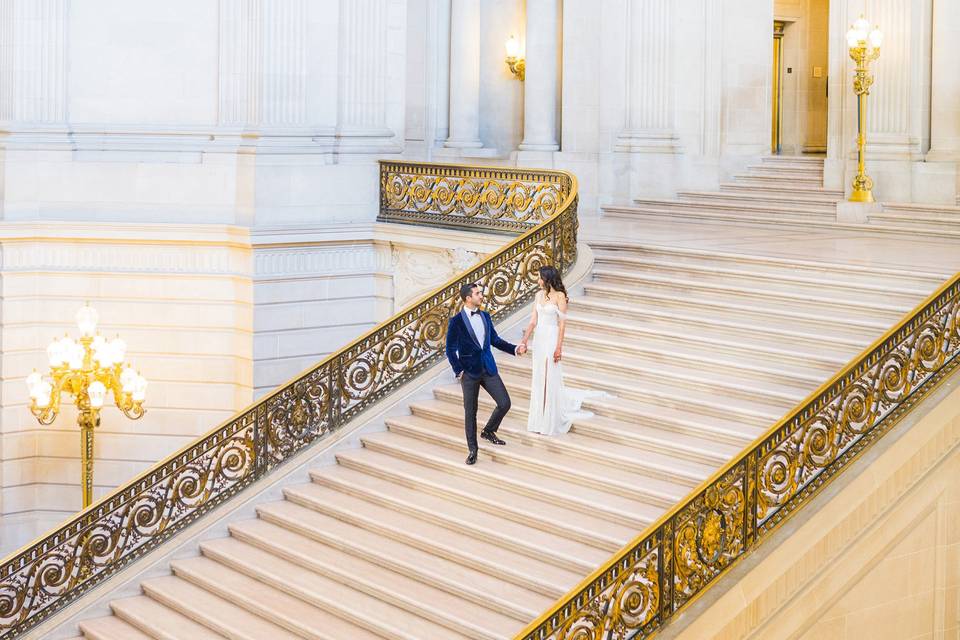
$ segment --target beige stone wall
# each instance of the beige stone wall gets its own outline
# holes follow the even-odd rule
[[[956,375],[919,407],[821,495],[719,582],[697,603],[662,634],[662,638],[783,640],[865,640],[955,639],[960,637],[960,376]]]
[[[801,636],[801,640],[860,640],[867,633],[872,640],[891,640],[953,638],[960,636],[958,603],[960,599],[960,544],[957,540],[960,512],[957,487],[956,483],[942,492],[916,498],[930,501],[930,507],[921,518],[900,531],[891,548],[882,550],[878,555],[878,563],[841,594],[835,604]],[[949,478],[960,479],[960,456],[955,455],[941,472]]]

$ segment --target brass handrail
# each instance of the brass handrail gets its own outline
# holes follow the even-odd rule
[[[960,363],[960,276],[959,272],[744,450],[641,533],[516,636],[516,640],[557,640],[647,638],[708,590],[713,582],[767,537],[889,429]]]
[[[410,209],[441,224],[446,217],[458,224],[465,215],[474,228],[509,229],[525,232],[474,267],[460,274],[260,400],[84,510],[58,528],[0,561],[0,639],[9,639],[35,626],[134,560],[149,552],[307,447],[336,431],[394,390],[419,375],[441,358],[447,319],[460,307],[459,288],[465,282],[478,282],[486,289],[487,309],[494,317],[506,315],[531,300],[536,291],[537,267],[551,263],[566,271],[577,261],[577,181],[572,174],[561,171],[474,167],[386,161],[380,163],[381,203],[392,203],[390,211],[380,211],[384,220]],[[514,199],[505,205],[489,194],[476,203],[477,184],[487,193],[512,193]],[[416,185],[400,198],[396,185],[406,180]],[[514,194],[537,192],[541,197],[522,198]],[[394,186],[391,194],[383,193],[388,184]],[[429,177],[442,174],[442,181]]]

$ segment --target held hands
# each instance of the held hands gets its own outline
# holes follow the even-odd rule
[[[525,342],[521,342],[517,347],[515,353],[517,356],[521,356],[527,353],[528,350]]]

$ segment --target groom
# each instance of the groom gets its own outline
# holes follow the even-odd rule
[[[478,284],[466,284],[461,287],[460,296],[463,301],[463,311],[449,319],[446,342],[446,355],[462,387],[465,417],[465,432],[469,453],[465,464],[472,465],[476,463],[478,450],[476,417],[479,391],[481,385],[497,403],[480,436],[495,445],[506,445],[504,441],[495,435],[511,404],[510,397],[499,375],[491,349],[491,345],[505,352],[516,355],[522,355],[527,351],[524,345],[516,346],[507,342],[498,336],[489,315],[479,309],[483,301],[483,295]]]

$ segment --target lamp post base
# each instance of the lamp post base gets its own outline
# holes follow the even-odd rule
[[[871,190],[854,190],[851,194],[848,200],[851,202],[866,203],[872,203],[876,201],[873,196]]]

